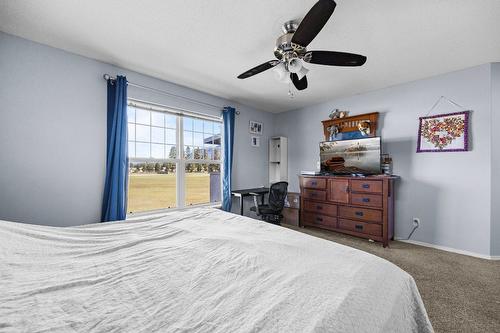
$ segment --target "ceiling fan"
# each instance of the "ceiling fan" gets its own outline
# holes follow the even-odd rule
[[[289,21],[284,24],[282,28],[284,34],[277,38],[274,54],[278,60],[271,60],[257,66],[239,75],[238,79],[244,79],[260,73],[269,69],[274,68],[278,74],[278,78],[284,82],[292,82],[298,90],[303,90],[307,88],[308,84],[306,75],[308,71],[303,65],[303,62],[314,64],[334,66],[362,66],[367,60],[366,56],[355,54],[342,52],[328,51],[307,51],[307,47],[310,43],[322,29],[334,11],[336,4],[334,0],[319,0],[309,11],[301,22],[293,21]]]

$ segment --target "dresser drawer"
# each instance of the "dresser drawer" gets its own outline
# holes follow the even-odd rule
[[[306,188],[321,189],[325,189],[326,187],[326,179],[322,178],[307,177],[303,177],[302,180],[302,187]]]
[[[344,219],[339,219],[338,224],[338,228],[341,229],[362,233],[375,236],[382,236],[382,225],[378,224],[368,223],[355,221]]]
[[[323,214],[333,216],[337,216],[337,205],[323,203],[306,200],[304,200],[304,207],[303,207],[305,211],[313,212],[319,214]]]
[[[326,191],[318,190],[307,189],[303,189],[302,192],[302,197],[305,199],[321,200],[322,201],[326,200]]]
[[[339,217],[350,219],[355,219],[368,221],[378,223],[382,223],[382,211],[378,210],[371,209],[365,208],[359,208],[343,206],[339,206]]]
[[[381,208],[383,204],[382,201],[382,195],[370,194],[352,193],[351,196],[351,204],[372,207],[377,207]]]
[[[304,212],[303,215],[303,219],[302,224],[313,226],[324,226],[328,227],[337,228],[337,218],[319,214],[313,213]]]
[[[376,180],[351,180],[351,191],[354,192],[358,192],[377,193],[382,193],[382,181]]]

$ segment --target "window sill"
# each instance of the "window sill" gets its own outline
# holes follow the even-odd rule
[[[132,213],[128,213],[126,216],[126,220],[128,220],[134,218],[141,217],[154,214],[171,212],[175,211],[179,211],[189,209],[203,207],[209,207],[220,208],[221,206],[221,202],[212,202],[214,203],[210,203],[202,204],[192,205],[180,208],[180,207],[162,209],[147,211]]]

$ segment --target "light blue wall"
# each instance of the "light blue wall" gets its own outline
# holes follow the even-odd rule
[[[491,75],[492,80],[491,91],[492,102],[491,109],[492,115],[491,126],[492,142],[491,151],[492,155],[491,178],[492,182],[491,195],[492,208],[491,213],[491,256],[500,256],[500,131],[498,127],[500,123],[500,63],[494,63],[490,65],[492,70]]]
[[[0,32],[0,219],[56,226],[80,225],[99,221],[104,180],[106,144],[106,84],[102,77],[104,73],[126,75],[129,81],[160,89],[216,105],[234,105],[241,113],[236,119],[236,127],[233,183],[235,188],[267,184],[267,141],[274,127],[273,115],[190,89],[47,46]],[[210,114],[218,114],[217,110],[182,101],[177,99],[130,87],[128,96],[135,98]],[[265,123],[261,148],[251,148],[248,127],[249,119]]]
[[[302,170],[315,170],[319,154],[318,142],[323,140],[321,120],[327,119],[330,109],[350,110],[352,115],[377,111],[381,113],[379,127],[383,142],[383,151],[392,154],[394,165],[394,173],[401,176],[396,191],[395,233],[397,238],[406,238],[412,229],[412,217],[421,218],[421,225],[412,238],[418,241],[486,255],[490,255],[490,195],[491,143],[490,124],[492,120],[490,109],[490,64],[472,68],[363,94],[339,99],[325,103],[279,114],[276,118],[277,130],[276,134],[288,137],[289,151],[289,176],[292,190],[298,191],[297,174]],[[459,153],[416,153],[416,143],[419,117],[425,115],[441,94],[473,110],[471,118],[472,151]],[[444,101],[433,113],[447,113],[460,110]]]

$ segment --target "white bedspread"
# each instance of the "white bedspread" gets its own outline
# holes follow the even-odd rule
[[[126,221],[65,228],[48,227],[0,221],[0,332],[289,332],[433,332],[413,277],[387,261],[367,253],[281,227],[208,208],[196,208]]]

